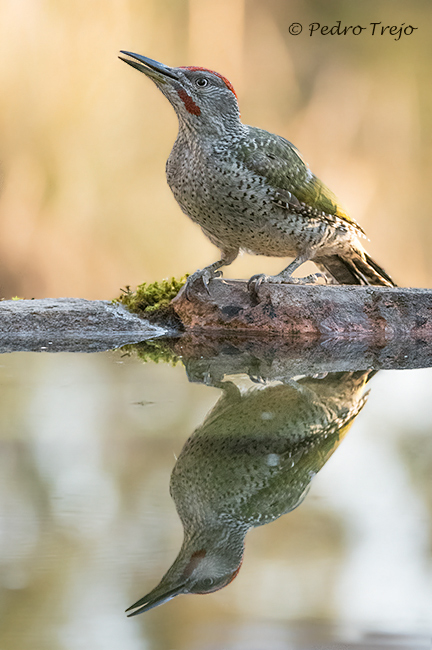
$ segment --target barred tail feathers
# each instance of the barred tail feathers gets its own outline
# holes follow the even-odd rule
[[[344,257],[340,255],[332,255],[314,259],[314,262],[330,274],[338,284],[368,285],[394,287],[397,286],[388,274],[365,252],[360,253],[352,249],[350,257]]]
[[[366,263],[378,274],[378,276],[389,284],[383,286],[390,286],[395,287],[397,286],[390,276],[386,273],[384,269],[379,265],[365,252]]]

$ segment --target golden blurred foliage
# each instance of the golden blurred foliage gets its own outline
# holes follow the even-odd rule
[[[0,107],[0,156],[3,180],[0,198],[0,293],[5,297],[80,296],[90,298],[110,298],[118,294],[119,287],[191,272],[217,259],[216,249],[180,211],[165,181],[164,165],[176,135],[176,117],[170,105],[150,81],[116,59],[120,48],[138,52],[171,65],[202,65],[225,73],[239,92],[243,120],[282,135],[296,144],[314,171],[339,197],[351,215],[363,225],[371,240],[367,250],[403,286],[430,286],[432,282],[432,223],[429,204],[429,183],[432,171],[431,6],[429,1],[369,0],[363,3],[269,0],[96,0],[88,4],[82,0],[2,0],[0,7],[0,77],[2,100]],[[342,25],[367,25],[380,19],[383,25],[412,25],[418,29],[398,40],[388,33],[372,35],[370,27],[359,35],[309,35],[309,23],[332,26],[340,20]],[[260,271],[277,272],[284,261],[244,256],[226,272],[230,277],[247,277]],[[303,32],[295,37],[288,32],[293,21],[303,25]]]

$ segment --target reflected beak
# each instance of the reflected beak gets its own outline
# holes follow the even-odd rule
[[[132,52],[124,51],[120,52],[132,58],[126,58],[119,56],[121,60],[135,68],[149,77],[156,81],[166,81],[166,77],[177,80],[179,79],[178,75],[174,70],[174,69],[154,60]]]
[[[147,595],[140,599],[126,610],[127,613],[132,610],[136,610],[127,615],[130,617],[146,612],[158,606],[167,602],[176,596],[185,593],[185,584],[181,584],[167,592],[162,592],[161,585],[159,585]]]

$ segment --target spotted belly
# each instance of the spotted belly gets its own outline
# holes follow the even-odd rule
[[[318,219],[306,218],[274,205],[268,198],[257,204],[253,201],[244,201],[242,207],[238,208],[235,201],[231,201],[228,195],[226,201],[210,202],[187,200],[183,195],[178,202],[183,212],[199,225],[212,242],[220,248],[231,248],[236,247],[251,254],[280,257],[291,257],[308,248],[327,240],[330,234],[328,226]]]
[[[190,165],[182,160],[182,165],[176,164],[174,175],[171,165],[167,164],[167,177],[168,183],[181,209],[189,218],[200,226],[211,241],[221,249],[239,249],[258,255],[282,257],[293,257],[310,248],[325,245],[333,236],[335,229],[318,217],[293,212],[274,201],[275,189],[267,184],[262,176],[246,173],[240,163],[220,159],[220,167],[214,159],[211,163]],[[183,174],[178,173],[181,167]]]

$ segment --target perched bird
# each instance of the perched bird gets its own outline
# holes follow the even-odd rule
[[[360,240],[364,235],[362,228],[343,210],[334,194],[312,173],[296,148],[283,137],[242,123],[235,91],[230,82],[219,73],[201,67],[170,67],[139,54],[121,51],[130,58],[120,58],[152,79],[174,108],[179,119],[179,132],[167,162],[166,171],[168,183],[183,212],[199,225],[210,240],[221,252],[221,259],[188,277],[187,291],[199,277],[206,286],[210,279],[221,275],[220,268],[231,264],[242,250],[259,255],[296,258],[276,276],[257,274],[250,279],[249,286],[256,291],[262,282],[281,283],[302,283],[322,280],[345,284],[395,286],[391,278],[366,252]],[[302,278],[293,278],[292,273],[302,264],[311,259],[322,272]]]
[[[243,394],[233,382],[222,382],[223,394],[204,422],[188,439],[179,456],[171,475],[170,491],[184,529],[184,541],[177,557],[158,585],[128,609],[132,616],[145,612],[181,594],[206,594],[227,586],[238,575],[243,557],[245,535],[250,528],[269,523],[300,505],[305,497],[312,480],[337,447],[365,403],[367,396],[363,388],[375,371],[361,371],[329,374],[322,379],[306,378],[280,385],[255,388]]]

